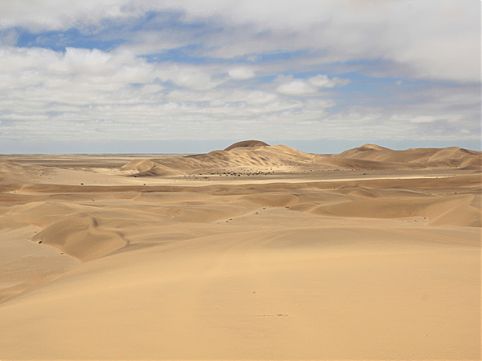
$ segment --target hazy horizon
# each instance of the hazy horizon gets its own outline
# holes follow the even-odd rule
[[[70,142],[66,144],[53,144],[49,143],[29,144],[3,142],[0,146],[0,155],[23,154],[27,155],[44,154],[97,154],[183,154],[204,153],[225,148],[231,144],[246,139],[216,140],[195,141],[189,140],[166,140],[113,142],[101,141],[89,143],[83,142]],[[458,147],[480,151],[482,145],[477,141],[468,141],[461,143],[429,141],[424,143],[403,141],[395,142],[379,140],[358,141],[320,140],[305,141],[293,140],[278,140],[260,139],[271,145],[286,145],[305,152],[323,154],[334,154],[366,144],[375,144],[396,150],[401,150],[411,148],[431,148]]]

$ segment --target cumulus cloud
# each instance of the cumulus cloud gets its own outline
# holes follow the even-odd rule
[[[325,82],[343,83],[331,77],[316,76],[302,80],[291,77],[281,77],[272,82],[260,84],[252,88],[237,87],[237,82],[227,82],[225,75],[232,68],[222,65],[211,66],[165,63],[152,63],[126,51],[107,51],[70,48],[63,52],[37,48],[9,48],[0,48],[0,135],[2,139],[63,140],[84,138],[93,139],[193,139],[202,134],[204,139],[212,139],[249,137],[254,130],[258,136],[268,138],[315,139],[330,137],[344,138],[348,136],[359,139],[368,136],[417,139],[425,135],[419,129],[429,124],[428,120],[437,119],[437,137],[449,139],[457,137],[469,138],[477,135],[478,101],[475,89],[460,88],[454,93],[453,88],[428,92],[422,89],[420,94],[414,93],[409,107],[402,105],[398,107],[356,106],[357,99],[351,99],[352,107],[339,112],[331,112],[337,101],[320,90]],[[465,132],[455,129],[452,124],[459,124]],[[314,79],[319,82],[317,87],[311,83]]]
[[[252,78],[256,75],[253,69],[245,67],[237,67],[229,70],[228,75],[232,78],[236,80],[244,80]]]
[[[280,93],[287,95],[306,95],[316,93],[317,89],[309,84],[310,83],[300,80],[292,80],[279,85],[276,90]]]
[[[268,90],[234,88],[225,81],[226,67],[220,66],[216,67],[166,63],[151,63],[130,53],[123,51],[116,52],[71,48],[63,52],[37,48],[0,48],[0,80],[2,84],[0,91],[0,135],[7,139],[76,139],[84,137],[91,139],[131,139],[157,139],[161,137],[189,139],[203,134],[206,138],[246,135],[258,124],[273,124],[283,122],[287,130],[293,120],[313,120],[323,115],[330,105],[321,101],[315,105],[288,98],[281,99],[275,92]]]
[[[309,79],[309,83],[314,86],[320,88],[332,88],[336,86],[338,86],[345,85],[349,83],[349,79],[343,79],[335,77],[333,78],[329,78],[328,76],[324,75],[319,75],[312,77]]]
[[[326,75],[320,74],[309,78],[305,80],[299,79],[294,79],[290,77],[279,77],[278,81],[280,84],[276,89],[277,92],[286,95],[298,96],[311,95],[318,92],[321,88],[333,88],[337,86],[341,86],[349,83],[349,80],[335,77],[331,78]]]

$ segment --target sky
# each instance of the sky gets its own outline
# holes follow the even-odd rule
[[[94,0],[71,1],[59,0],[0,0],[0,153],[190,153],[222,148],[237,140],[258,139],[277,144],[287,144],[309,152],[330,153],[367,143],[375,143],[399,149],[412,147],[457,146],[480,149],[480,130],[481,2],[472,0]]]

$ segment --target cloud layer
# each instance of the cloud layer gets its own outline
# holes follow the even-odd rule
[[[480,133],[480,3],[468,1],[392,1],[388,0],[262,1],[205,0],[201,1],[87,0],[66,4],[60,0],[0,2],[0,140],[132,139],[212,139],[252,137],[274,139],[418,139],[422,142],[427,138],[454,141],[479,138]]]

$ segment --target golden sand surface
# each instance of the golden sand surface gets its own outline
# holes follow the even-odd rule
[[[249,147],[189,157],[148,156],[0,156],[0,360],[41,359],[103,360],[214,359],[223,360],[260,359],[366,360],[370,359],[427,360],[480,360],[480,286],[481,186],[480,163],[450,150],[424,161],[414,161],[412,167],[396,167],[411,160],[388,159],[383,148],[320,158],[289,149],[278,159],[280,148],[262,147],[250,155]],[[414,150],[410,156],[420,160],[420,151]],[[367,160],[366,151],[377,153]]]

